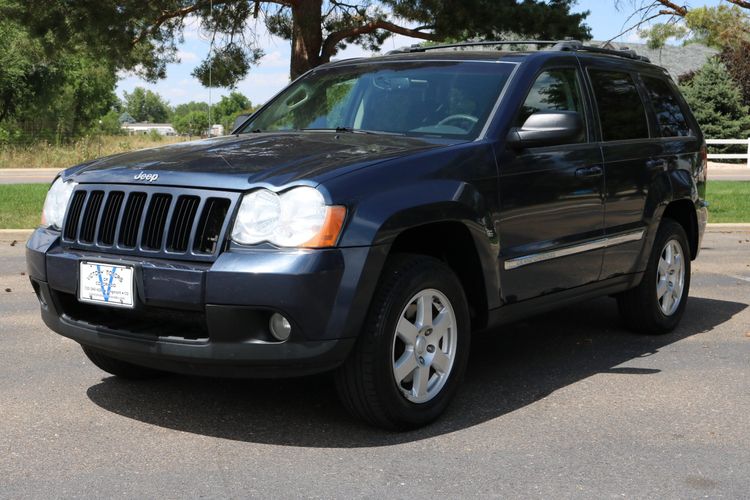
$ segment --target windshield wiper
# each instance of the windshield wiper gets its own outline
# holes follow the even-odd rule
[[[407,134],[396,132],[382,131],[362,129],[356,129],[349,127],[344,127],[340,126],[335,128],[306,128],[300,130],[307,131],[329,131],[339,133],[365,134],[368,135],[388,135],[403,136]]]

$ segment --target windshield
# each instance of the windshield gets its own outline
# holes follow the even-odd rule
[[[403,61],[384,63],[367,63],[317,70],[291,85],[242,128],[241,132],[287,131],[296,130],[336,130],[340,132],[365,132],[468,139],[474,139],[479,135],[513,69],[513,64],[490,62],[443,61]]]

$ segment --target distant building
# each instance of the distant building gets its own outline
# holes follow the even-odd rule
[[[211,128],[206,130],[204,134],[205,135],[211,137],[223,136],[225,132],[224,133],[224,129],[223,125],[219,124],[214,124]]]
[[[123,123],[121,128],[126,131],[128,135],[146,135],[152,133],[154,131],[160,135],[167,136],[173,136],[177,134],[171,124],[147,123]]]

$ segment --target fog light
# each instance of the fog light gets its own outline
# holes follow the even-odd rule
[[[280,341],[284,341],[288,339],[290,335],[291,331],[291,325],[289,321],[282,315],[278,313],[274,313],[271,317],[269,322],[269,326],[271,333],[276,339]]]

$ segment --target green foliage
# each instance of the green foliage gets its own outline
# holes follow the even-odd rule
[[[157,130],[153,129],[151,129],[148,134],[150,140],[154,141],[155,142],[160,142],[163,138],[163,137]]]
[[[120,135],[124,133],[121,127],[120,114],[116,110],[112,109],[108,113],[101,117],[98,129],[99,132],[106,135]]]
[[[171,114],[171,110],[168,103],[158,94],[140,87],[136,87],[131,93],[124,92],[124,103],[126,111],[138,122],[164,123],[168,121]]]
[[[187,113],[176,117],[172,122],[173,129],[180,134],[186,134],[190,136],[200,136],[204,134],[208,128],[208,115],[206,111],[191,111]]]
[[[96,125],[96,121],[117,102],[114,90],[116,75],[114,67],[104,62],[95,59],[86,48],[74,46],[61,47],[52,55],[46,49],[45,36],[38,35],[26,27],[1,15],[9,5],[8,0],[0,0],[0,95],[0,140],[7,142],[27,142],[40,139],[57,142],[81,135]]]
[[[233,92],[228,96],[223,96],[218,103],[215,104],[212,110],[212,122],[222,124],[225,134],[229,134],[233,128],[234,123],[237,117],[243,114],[251,114],[256,109],[248,98],[239,92]]]
[[[690,8],[682,18],[682,23],[671,22],[654,24],[650,28],[638,30],[641,37],[647,38],[649,47],[653,49],[657,49],[664,46],[669,39],[681,40],[687,43],[700,43],[720,49],[735,48],[742,44],[750,41],[750,14],[747,9],[743,9],[736,5],[721,4],[714,7],[700,7]]]
[[[724,64],[718,58],[713,58],[696,73],[691,80],[681,85],[682,93],[690,105],[705,135],[710,138],[744,138],[750,136],[750,110],[743,104],[740,90],[737,84],[731,77]]]
[[[208,105],[206,102],[202,102],[190,101],[190,102],[177,105],[173,111],[173,120],[178,117],[183,116],[193,111],[197,111],[208,112]]]

